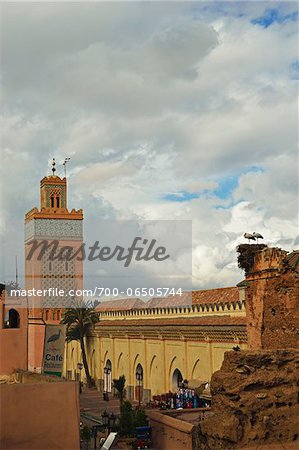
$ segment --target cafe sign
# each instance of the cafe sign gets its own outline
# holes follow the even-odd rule
[[[64,352],[65,344],[66,325],[48,325],[48,323],[45,327],[44,354],[43,357],[43,374],[55,375],[61,377],[63,370]]]

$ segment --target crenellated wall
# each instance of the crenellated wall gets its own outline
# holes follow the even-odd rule
[[[278,248],[267,248],[256,254],[253,267],[245,282],[241,283],[240,287],[245,289],[246,295],[246,309],[248,344],[249,348],[256,349],[279,348],[298,348],[299,344],[299,274],[298,269],[299,263],[299,252],[288,253]]]

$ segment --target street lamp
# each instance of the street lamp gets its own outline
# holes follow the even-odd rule
[[[106,366],[107,367],[104,367],[105,380],[105,384],[106,390],[104,392],[104,400],[108,401],[109,400],[108,395],[108,377],[111,372],[111,368],[110,368]]]
[[[81,372],[83,368],[83,364],[80,362],[78,362],[77,365],[77,367],[79,371],[79,389],[80,393],[82,392],[81,389]]]
[[[106,410],[105,410],[103,414],[101,415],[103,424],[106,429],[108,425],[109,415]]]
[[[108,427],[109,421],[109,415],[107,411],[105,410],[103,414],[101,415],[102,419],[102,423],[104,427],[105,433],[105,437],[106,435],[106,431]]]
[[[109,367],[105,367],[104,369],[104,373],[108,375],[109,374],[111,373],[111,369]]]
[[[101,416],[102,417],[102,421],[105,431],[107,430],[109,434],[111,430],[113,430],[115,426],[116,420],[116,416],[112,412],[109,416],[109,413],[105,410]]]
[[[112,413],[111,413],[108,420],[108,430],[109,432],[114,429],[116,420],[116,416]]]
[[[143,371],[141,367],[138,367],[136,371],[136,378],[138,382],[138,405],[140,408],[141,400],[141,383],[143,379]]]

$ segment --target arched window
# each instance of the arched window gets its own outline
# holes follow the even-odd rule
[[[141,380],[142,382],[143,378],[143,368],[141,364],[139,362],[136,368],[135,377],[136,375],[136,380],[140,381]]]
[[[19,328],[20,326],[20,317],[18,311],[15,310],[15,309],[11,309],[8,311],[8,315],[5,320],[5,328]]]
[[[52,195],[51,198],[51,207],[54,208],[54,195]]]
[[[175,391],[180,386],[183,380],[183,378],[182,374],[179,369],[175,369],[173,373],[172,380],[172,387]]]
[[[59,209],[60,205],[60,198],[58,195],[56,198],[56,205]]]

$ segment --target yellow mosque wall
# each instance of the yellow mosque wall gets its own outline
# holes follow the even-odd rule
[[[209,317],[195,317],[189,312],[188,318],[176,317],[171,322],[163,319],[161,324],[161,315],[157,312],[156,317],[149,320],[139,317],[134,321],[130,319],[126,321],[126,314],[122,312],[112,320],[107,320],[107,313],[86,340],[86,346],[90,371],[99,390],[103,391],[107,385],[105,378],[104,369],[107,365],[107,361],[111,363],[112,372],[109,376],[111,381],[123,374],[126,378],[127,398],[136,399],[139,384],[136,378],[136,370],[138,363],[143,367],[142,401],[149,401],[153,395],[160,394],[177,390],[172,375],[177,368],[185,380],[198,379],[205,381],[209,381],[213,372],[220,369],[225,352],[231,350],[233,346],[238,345],[242,349],[246,349],[247,345],[244,304],[234,312],[229,317],[226,312],[222,315],[216,312],[210,313]],[[72,380],[76,377],[77,363],[81,361],[81,353],[78,342],[67,343],[64,375]],[[84,371],[82,371],[82,380],[84,380]],[[135,314],[130,311],[127,315]]]

